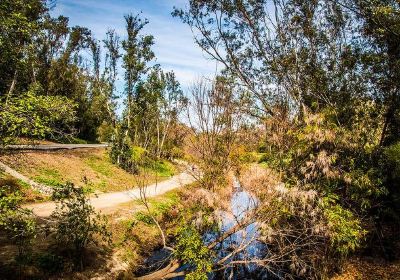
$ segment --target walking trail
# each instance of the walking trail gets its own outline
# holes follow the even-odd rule
[[[103,210],[112,208],[120,204],[132,201],[140,198],[140,188],[119,192],[106,193],[91,197],[90,200],[91,205],[97,210]],[[152,197],[160,195],[172,190],[194,182],[194,177],[187,172],[183,172],[179,174],[174,176],[167,180],[154,184],[147,186],[145,190],[146,197]],[[32,210],[34,214],[40,217],[46,217],[50,216],[53,211],[56,207],[56,202],[45,202],[43,203],[25,205],[24,207]]]

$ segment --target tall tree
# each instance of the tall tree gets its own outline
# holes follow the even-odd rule
[[[125,90],[127,98],[126,102],[127,104],[127,128],[130,132],[132,117],[132,106],[134,106],[133,100],[135,93],[135,89],[141,78],[141,76],[147,72],[149,68],[148,63],[154,58],[154,54],[150,47],[154,44],[154,40],[153,36],[149,35],[144,36],[140,35],[141,30],[143,29],[148,22],[147,20],[142,20],[139,14],[135,16],[131,14],[126,16],[125,16],[127,36],[126,40],[122,41],[122,46],[125,52],[123,59],[123,66],[125,69],[125,76],[126,86]],[[137,132],[135,130],[133,138],[137,138]]]

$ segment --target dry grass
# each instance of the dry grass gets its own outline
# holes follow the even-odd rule
[[[332,277],[331,280],[400,280],[400,261],[390,263],[374,259],[365,258],[359,259],[354,258],[347,262],[344,267],[343,272]]]
[[[82,185],[82,181],[86,178],[97,192],[103,192],[118,191],[135,188],[135,176],[126,172],[110,162],[107,149],[101,148],[98,149],[89,149],[69,150],[46,152],[29,152],[2,156],[0,160],[14,168],[24,175],[40,183],[51,186],[63,183],[69,181],[75,184]]]

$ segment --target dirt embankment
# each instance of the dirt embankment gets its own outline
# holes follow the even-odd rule
[[[134,187],[137,176],[130,174],[112,163],[109,158],[107,149],[103,148],[98,148],[94,149],[62,150],[48,152],[44,151],[31,151],[0,156],[0,161],[6,164],[23,175],[40,184],[48,186],[52,186],[64,183],[68,181],[78,185],[82,185],[84,180],[98,193],[105,192],[111,192],[127,190]],[[165,163],[165,168],[170,171],[159,175],[159,180],[168,179],[174,171],[174,167],[170,163]]]

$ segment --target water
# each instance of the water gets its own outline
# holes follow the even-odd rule
[[[259,259],[265,256],[266,250],[265,245],[257,240],[259,233],[259,225],[255,222],[233,234],[214,248],[218,260],[226,258],[223,264],[228,266],[226,269],[210,274],[208,279],[265,279],[265,275],[261,272],[259,267],[253,263],[240,265],[229,267],[230,261],[244,261],[252,259]],[[233,183],[233,194],[231,198],[229,211],[220,211],[218,214],[220,218],[220,232],[209,232],[204,235],[204,241],[206,244],[214,241],[217,237],[230,229],[243,219],[251,211],[257,206],[258,200],[251,194],[243,189],[236,177]],[[162,249],[154,252],[153,255],[146,260],[145,265],[146,269],[141,273],[153,271],[161,267],[166,264],[171,256],[170,253]],[[239,248],[242,248],[236,253],[231,253]],[[174,280],[185,279],[182,277],[178,277]],[[186,268],[184,266],[179,269]]]
[[[255,222],[250,224],[246,227],[230,236],[229,238],[225,239],[217,249],[218,260],[228,256],[224,264],[228,265],[232,261],[244,261],[248,260],[259,259],[263,257],[266,251],[265,245],[257,240],[259,236],[259,225]],[[245,216],[257,206],[258,202],[257,198],[243,189],[240,185],[239,181],[235,178],[233,185],[234,191],[231,200],[230,211],[223,211],[220,213],[221,219],[221,233],[227,231],[236,225],[245,218]],[[259,274],[259,266],[250,263],[228,268],[220,272],[210,275],[209,279],[254,279],[255,276],[258,279],[262,279]],[[206,240],[211,240],[215,239],[216,235],[210,234],[206,236]],[[228,257],[235,250],[240,251]]]

